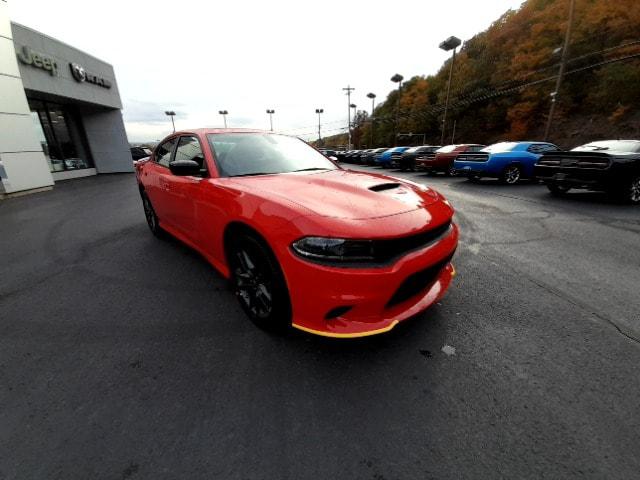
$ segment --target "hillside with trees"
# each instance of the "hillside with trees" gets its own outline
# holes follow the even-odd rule
[[[569,0],[528,0],[517,10],[509,10],[484,31],[464,41],[455,59],[445,133],[445,144],[459,142],[490,143],[501,140],[542,139],[559,68],[562,47],[568,22]],[[606,138],[640,138],[640,0],[576,0],[572,33],[567,54],[566,72],[559,93],[549,140],[567,148],[590,140]],[[450,63],[448,59],[435,75],[416,76],[403,83],[401,94],[395,89],[375,109],[372,122],[367,112],[358,112],[354,122],[353,143],[356,148],[394,145],[396,108],[399,99],[398,132],[425,133],[427,144],[440,144],[443,113]],[[323,139],[325,145],[336,146],[346,145],[346,133]],[[422,137],[401,138],[398,145],[422,143]],[[372,125],[374,142],[370,144]]]

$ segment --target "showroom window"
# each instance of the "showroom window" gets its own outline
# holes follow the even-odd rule
[[[59,104],[29,99],[30,113],[43,150],[52,172],[90,168],[92,165],[87,150],[84,146],[85,142],[79,124],[72,113]]]

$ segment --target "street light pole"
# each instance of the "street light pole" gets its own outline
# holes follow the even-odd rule
[[[397,146],[398,142],[398,122],[400,102],[402,84],[403,76],[396,73],[392,78],[391,76],[391,81],[399,84],[397,100],[396,105],[394,133],[394,146]]]
[[[270,122],[270,131],[273,131],[273,125],[272,116],[275,112],[276,111],[272,109],[268,109],[267,108],[266,113],[269,114]]]
[[[175,111],[165,111],[165,115],[170,116],[172,123],[173,131],[175,134],[175,129],[174,116],[176,115]]]
[[[321,114],[325,111],[322,109],[316,109],[315,111],[318,116],[318,146],[321,146]]]
[[[374,120],[373,117],[374,113],[375,101],[376,95],[373,93],[369,93],[368,92],[367,97],[371,99],[372,103],[371,114],[370,138],[370,143],[369,148],[374,148],[373,143]]]
[[[447,87],[444,113],[442,123],[442,127],[441,144],[444,144],[444,140],[446,124],[446,119],[448,108],[449,99],[452,76],[453,68],[455,62],[456,48],[461,44],[461,40],[455,36],[451,36],[442,42],[438,47],[446,51],[453,50],[448,80]]]
[[[568,23],[563,46],[562,51],[559,71],[556,83],[555,90],[551,95],[552,98],[544,136],[544,141],[548,140],[559,92],[563,78],[566,65],[566,62],[573,23],[575,6],[575,0],[570,0]]]
[[[350,116],[351,112],[351,103],[350,99],[351,91],[355,90],[355,88],[349,85],[345,88],[342,88],[342,90],[347,92],[348,102],[348,150],[351,150],[351,120]]]
[[[226,117],[228,113],[228,111],[226,110],[221,110],[220,109],[219,114],[223,116],[224,123],[224,127],[226,130],[227,126],[227,122]]]

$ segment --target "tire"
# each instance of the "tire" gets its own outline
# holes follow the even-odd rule
[[[551,194],[558,196],[561,196],[567,193],[571,188],[570,186],[565,185],[557,183],[549,183],[546,185]]]
[[[629,182],[624,186],[623,195],[623,200],[628,203],[635,205],[640,205],[640,176],[636,176]]]
[[[516,185],[521,178],[522,174],[521,168],[517,165],[508,165],[503,171],[500,177],[500,181],[504,184],[511,185]]]
[[[284,276],[275,256],[266,243],[252,234],[241,234],[229,241],[228,258],[231,276],[231,286],[241,307],[253,323],[264,330],[276,332],[283,332],[291,326],[291,305],[289,295]]]
[[[160,226],[158,217],[156,213],[146,192],[141,191],[142,202],[146,220],[150,230],[156,237],[161,238],[164,236],[164,230]]]
[[[445,172],[445,175],[449,177],[453,177],[457,175],[456,171],[453,166],[449,166]]]

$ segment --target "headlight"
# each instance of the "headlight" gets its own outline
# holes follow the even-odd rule
[[[361,262],[374,261],[373,242],[366,240],[354,240],[334,238],[318,237],[305,237],[292,243],[292,247],[295,252],[304,257],[320,261],[339,262]]]

